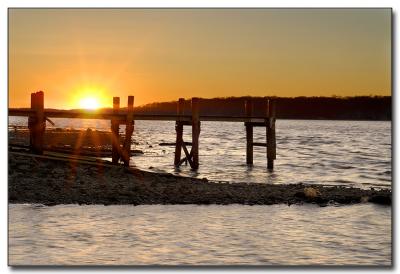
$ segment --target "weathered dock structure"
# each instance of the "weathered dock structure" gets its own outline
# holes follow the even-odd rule
[[[117,164],[121,159],[125,166],[129,166],[131,146],[131,141],[134,130],[134,126],[135,120],[150,120],[175,121],[176,138],[175,147],[174,165],[178,167],[183,163],[187,161],[190,165],[192,169],[198,169],[199,165],[199,156],[201,121],[243,122],[246,130],[246,162],[249,166],[253,164],[253,148],[257,146],[266,147],[267,169],[273,169],[276,156],[276,134],[275,130],[276,112],[275,101],[266,99],[264,107],[263,116],[253,116],[253,110],[254,106],[251,96],[247,99],[244,106],[245,110],[245,116],[222,116],[200,115],[201,102],[201,98],[191,98],[191,114],[185,114],[183,106],[185,99],[179,98],[177,105],[177,113],[174,115],[156,114],[143,114],[135,113],[134,108],[134,96],[128,96],[128,103],[126,109],[120,109],[120,97],[113,97],[113,111],[56,110],[44,108],[44,91],[39,91],[31,94],[31,105],[30,109],[9,108],[8,113],[9,116],[23,116],[28,117],[28,126],[30,134],[30,148],[33,153],[39,154],[43,154],[44,146],[44,135],[46,127],[46,121],[51,122],[50,118],[104,119],[110,121],[112,140],[112,162]],[[266,131],[266,142],[255,142],[253,139],[253,127],[264,127]],[[183,141],[183,131],[185,126],[191,128],[192,133],[190,142]],[[121,142],[119,131],[120,125],[125,125],[125,139]],[[182,159],[182,150],[185,156]],[[188,148],[190,145],[190,152]]]

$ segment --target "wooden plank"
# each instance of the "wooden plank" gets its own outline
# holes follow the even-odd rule
[[[260,122],[260,123],[265,121],[265,117],[253,117],[249,119],[248,117],[240,116],[229,116],[231,117],[223,116],[214,116],[209,115],[205,116],[201,116],[198,118],[202,121],[210,121],[229,122]]]
[[[116,166],[108,162],[101,160],[96,159],[96,160],[97,161],[85,159],[88,157],[77,157],[63,154],[54,155],[48,154],[50,155],[40,155],[28,153],[18,152],[13,152],[11,151],[8,153],[16,155],[26,156],[34,158],[50,160],[55,160],[59,161],[70,162],[72,161],[76,163],[79,163],[91,165],[101,165],[110,167],[114,167]]]
[[[261,123],[265,121],[265,117],[261,117],[259,116],[250,118],[243,116],[223,116],[203,115],[199,115],[199,120],[202,121],[209,121],[232,122],[259,122]],[[157,120],[174,121],[178,120],[178,116],[176,115],[157,115],[139,114],[135,114],[135,120]],[[190,115],[184,115],[179,117],[180,122],[181,121],[192,121]]]
[[[71,155],[87,156],[94,157],[92,156],[99,157],[109,157],[112,155],[112,151],[110,149],[104,148],[92,148],[80,147],[79,150],[75,150],[73,147],[55,146],[44,146],[43,151],[44,154],[51,152],[66,154]],[[31,150],[29,145],[9,143],[8,146],[9,149],[14,151],[17,150],[23,151],[27,151]],[[135,154],[136,153],[144,153],[140,150],[131,150],[131,156]]]
[[[110,120],[112,119],[119,120],[120,125],[126,123],[125,121],[127,113],[125,110],[120,110],[119,113],[115,114],[109,111],[105,112],[94,111],[92,112],[87,111],[69,110],[45,110],[44,112],[46,117],[57,118],[97,119]],[[264,126],[265,117],[254,116],[250,118],[243,116],[220,116],[206,115],[202,115],[198,117],[200,121],[209,121],[232,122],[246,122],[261,123],[260,126]],[[148,120],[171,121],[178,121],[178,115],[154,114],[134,114],[134,120]],[[8,116],[35,116],[36,112],[29,109],[22,109],[8,108]],[[190,115],[183,115],[179,117],[179,121],[186,122],[191,122],[192,120]],[[191,123],[187,123],[186,125],[191,125]]]
[[[266,127],[268,123],[268,120],[267,119],[263,119],[263,121],[261,122],[245,122],[245,124],[244,122],[245,126],[250,125],[253,127]]]
[[[183,142],[182,147],[184,152],[186,156],[185,159],[186,157],[186,159],[189,163],[192,168],[194,168],[194,161],[192,160],[193,156],[193,146],[192,149],[189,153],[184,143]]]
[[[113,114],[112,112],[99,112],[94,110],[93,112],[89,111],[71,111],[51,110],[45,110],[45,113],[46,117],[61,118],[70,118],[91,119],[97,119],[110,120],[112,119],[125,121],[126,117],[127,114],[121,111],[121,112],[117,114]]]
[[[170,142],[163,142],[158,144],[160,145],[158,146],[174,146],[175,148],[176,144],[175,142],[168,143]],[[183,142],[186,146],[190,146],[193,144],[190,142]]]
[[[42,155],[58,157],[63,158],[81,160],[93,162],[99,162],[110,163],[109,161],[98,159],[98,157],[95,157],[87,155],[79,155],[66,153],[62,152],[52,151],[44,151],[44,154]]]
[[[112,162],[113,164],[117,164],[121,156],[119,138],[119,125],[118,120],[112,118],[111,122],[111,126],[112,138],[111,136],[112,144]],[[118,97],[113,97],[113,113],[116,114],[119,112],[120,106],[120,98]]]
[[[45,120],[48,122],[53,126],[55,126],[55,123],[47,117],[45,117]]]
[[[178,167],[183,164],[183,163],[187,161],[187,158],[185,157],[183,158],[178,162],[177,167]]]
[[[192,155],[192,150],[191,150],[188,157],[186,157],[186,156],[179,161],[178,166],[182,165],[183,163],[188,161],[188,159],[191,159],[193,154]]]
[[[267,147],[267,144],[265,143],[253,142],[253,146],[266,147]]]

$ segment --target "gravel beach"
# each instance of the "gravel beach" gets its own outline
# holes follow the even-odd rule
[[[336,186],[307,185],[299,184],[275,185],[244,183],[217,183],[202,179],[175,176],[171,174],[154,173],[112,164],[105,161],[99,161],[65,158],[48,155],[40,156],[24,153],[9,151],[9,169],[8,195],[10,203],[37,203],[46,205],[69,204],[101,204],[105,205],[118,204],[130,204],[134,205],[147,204],[244,204],[251,205],[292,204],[313,203],[323,206],[335,204],[351,204],[363,202],[369,202],[386,205],[391,205],[391,190],[385,189],[380,190],[374,189],[368,190]]]

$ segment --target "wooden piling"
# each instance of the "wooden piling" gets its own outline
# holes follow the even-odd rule
[[[274,161],[276,158],[276,140],[275,125],[276,117],[275,119],[276,114],[276,110],[275,101],[273,100],[268,100],[267,103],[267,125],[266,129],[267,141],[267,168],[272,170],[274,165]]]
[[[125,137],[122,156],[123,160],[125,166],[129,166],[131,146],[131,139],[134,128],[133,112],[134,108],[134,96],[128,96],[128,104],[126,122],[126,128]]]
[[[193,164],[191,165],[192,169],[198,169],[199,165],[199,139],[200,131],[199,102],[199,98],[192,98],[191,104],[192,112],[192,152],[191,150],[192,156],[192,160]]]
[[[35,141],[35,133],[34,128],[36,121],[36,116],[34,115],[32,115],[28,117],[29,138],[30,144],[30,148],[33,152],[34,149],[33,149]],[[36,93],[31,93],[31,110],[35,111],[36,105]]]
[[[181,160],[181,153],[183,141],[183,124],[180,118],[184,113],[184,98],[179,98],[179,100],[177,106],[177,115],[178,115],[175,127],[176,133],[175,153],[174,164],[177,168],[180,164]]]
[[[112,162],[113,164],[117,164],[121,156],[120,153],[121,147],[120,149],[119,138],[119,124],[117,120],[112,118],[111,122],[112,142]],[[119,112],[120,106],[120,98],[118,97],[113,97],[113,114],[117,114]]]
[[[46,124],[46,121],[44,113],[44,92],[42,91],[38,91],[40,92],[37,92],[37,128],[38,132],[37,137],[37,144],[38,152],[39,154],[43,154],[44,140],[44,136]]]
[[[28,120],[28,125],[30,132],[30,146],[32,151],[37,154],[43,154],[44,137],[45,125],[46,120],[44,114],[44,95],[43,90],[35,93],[31,93],[31,110],[35,111],[35,116],[30,116]]]
[[[245,121],[246,135],[246,162],[249,166],[253,164],[253,126],[250,121],[246,122]],[[246,117],[251,117],[253,113],[253,102],[251,98],[248,98],[245,102],[245,111]]]

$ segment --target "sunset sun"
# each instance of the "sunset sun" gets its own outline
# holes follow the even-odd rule
[[[93,97],[85,97],[87,98],[82,98],[79,102],[79,106],[84,109],[88,109],[92,110],[97,109],[100,107],[100,104],[97,98]]]

